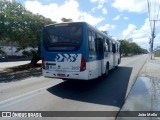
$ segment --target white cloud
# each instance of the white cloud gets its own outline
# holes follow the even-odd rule
[[[108,0],[90,0],[91,3],[95,3],[96,5],[96,7],[93,7],[91,11],[94,12],[96,11],[94,10],[102,10],[103,15],[104,14],[107,14],[107,10],[104,6],[104,4],[108,2]]]
[[[100,5],[101,3],[103,6],[103,4],[108,2],[108,0],[98,0]]]
[[[122,32],[123,38],[130,38],[131,36],[129,35],[133,34],[133,33],[136,28],[136,26],[132,24],[129,24],[127,29]]]
[[[98,1],[99,0],[90,0],[91,3],[94,3]]]
[[[99,4],[97,7],[97,9],[102,9],[103,7],[103,5]]]
[[[97,3],[98,1],[98,4],[102,4],[103,6],[103,4],[108,2],[108,0],[90,0],[91,3]]]
[[[82,13],[78,21],[85,21],[94,26],[103,20],[105,19],[102,17],[97,18],[85,12],[83,12],[83,15]]]
[[[95,26],[95,25],[104,20],[104,18],[102,17],[95,17],[90,14],[86,12],[81,11],[79,8],[79,3],[77,1],[73,0],[69,0],[64,2],[64,4],[59,6],[58,4],[54,3],[54,2],[47,5],[44,5],[40,2],[36,0],[32,1],[29,1],[29,0],[25,2],[25,5],[26,9],[34,13],[34,14],[38,14],[37,13],[42,15],[48,18],[50,18],[54,21],[59,22],[61,22],[61,18],[65,17],[66,18],[70,18],[74,21],[85,21]]]
[[[119,20],[121,16],[122,15],[118,15],[114,18],[112,19],[114,20]]]
[[[97,7],[94,7],[90,10],[93,12],[95,12],[96,8]]]
[[[149,49],[149,41],[151,37],[151,33],[149,20],[148,17],[145,21],[145,22],[141,27],[140,29],[136,29],[136,26],[131,24],[129,24],[127,29],[122,32],[124,38],[132,38],[133,42],[135,42],[143,48],[148,49]],[[154,40],[154,48],[157,48],[155,47],[160,46],[160,40],[159,42],[160,37],[160,33],[156,34],[156,38]],[[156,26],[156,33],[160,30],[160,23],[157,23]]]
[[[116,28],[116,26],[114,25],[107,24],[103,26],[98,27],[100,28],[97,28],[101,31],[110,31]]]
[[[148,49],[149,47],[149,37],[150,33],[149,32],[149,28],[146,27],[148,27],[147,24],[148,24],[146,20],[146,23],[138,30],[137,30],[135,25],[131,24],[129,24],[127,29],[122,32],[122,34],[125,39],[130,39],[131,37],[133,43],[134,42],[136,43],[143,48]]]
[[[102,11],[103,14],[107,14],[108,13],[106,8],[103,8]]]
[[[123,11],[136,12],[140,13],[145,12],[147,11],[147,7],[146,0],[115,0],[115,2],[111,5],[116,8],[120,11]]]
[[[134,33],[134,38],[136,43],[137,42],[142,46],[146,47],[147,46],[149,47],[149,40],[151,37],[151,33],[149,20],[148,17],[145,21],[144,25],[138,30]],[[160,22],[159,24],[157,21],[155,34],[156,36],[154,40],[154,48],[158,46],[160,46],[160,42],[159,41],[160,37],[160,33],[157,33],[160,29],[159,30],[160,26]],[[146,43],[146,46],[145,45]]]
[[[128,20],[129,18],[125,16],[124,18],[123,16],[123,19]]]

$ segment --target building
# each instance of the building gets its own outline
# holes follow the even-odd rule
[[[21,52],[25,51],[29,51],[33,50],[33,48],[29,47],[24,50],[21,50],[17,52],[18,44],[16,43],[9,43],[5,41],[0,41],[0,46],[1,50],[5,53],[0,53],[0,58],[4,57],[5,56],[23,56],[23,53]],[[36,50],[38,49],[36,48],[34,49]]]

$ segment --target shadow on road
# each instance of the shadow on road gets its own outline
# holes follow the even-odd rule
[[[49,92],[55,95],[60,97],[69,99],[74,100],[91,103],[105,105],[115,106],[121,108],[125,100],[125,97],[129,81],[132,72],[132,68],[130,67],[118,67],[118,69],[112,70],[108,76],[107,78],[102,78],[102,77],[95,80],[89,81],[66,81],[58,84],[52,87],[47,89]]]

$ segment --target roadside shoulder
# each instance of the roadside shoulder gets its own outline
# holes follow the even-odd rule
[[[152,60],[148,59],[142,69],[138,77],[129,94],[124,104],[119,113],[120,115],[121,111],[122,113],[126,111],[130,111],[132,115],[133,114],[135,113],[132,111],[159,111],[160,107],[160,58],[156,58],[156,56],[154,60]],[[124,120],[127,118],[123,117],[119,117],[119,115],[117,117],[117,120]],[[139,117],[137,116],[139,115],[135,116],[133,117]],[[150,119],[150,117],[147,118]]]

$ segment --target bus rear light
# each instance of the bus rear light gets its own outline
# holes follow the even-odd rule
[[[82,55],[81,62],[80,71],[82,71],[86,70],[86,60]]]
[[[42,59],[42,68],[45,69],[45,62],[43,56]]]

